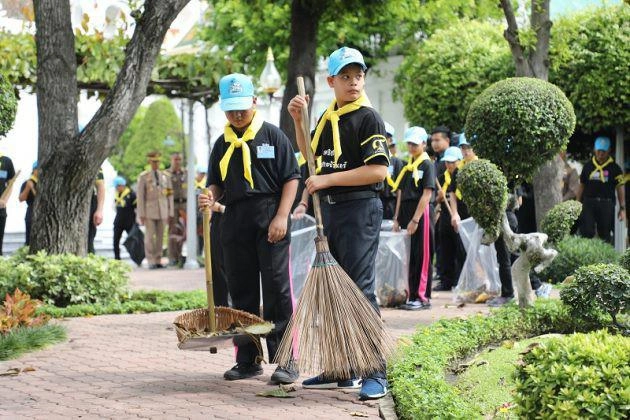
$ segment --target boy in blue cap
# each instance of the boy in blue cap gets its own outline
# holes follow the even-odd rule
[[[289,216],[296,193],[300,174],[290,141],[280,129],[265,121],[257,111],[253,85],[249,77],[235,73],[223,77],[220,81],[220,105],[228,120],[223,135],[218,138],[212,150],[208,167],[207,182],[209,194],[200,194],[198,199],[200,207],[213,206],[216,200],[221,200],[221,244],[223,248],[223,261],[233,307],[254,314],[260,314],[260,290],[262,284],[263,306],[263,318],[276,324],[274,330],[265,337],[270,360],[273,360],[293,310],[289,270],[290,221]],[[236,365],[223,374],[226,380],[238,380],[262,374],[260,344],[248,339],[236,343]],[[291,366],[277,368],[271,377],[271,383],[293,383],[299,376],[298,372]]]
[[[113,239],[114,258],[120,261],[120,241],[122,236],[122,232],[126,231],[128,235],[135,223],[136,217],[135,211],[137,202],[135,192],[128,187],[125,179],[121,176],[117,176],[113,183],[116,190],[114,199],[116,210],[116,215],[114,220]]]
[[[331,53],[328,63],[328,86],[334,90],[335,98],[318,122],[311,145],[307,145],[304,135],[300,129],[302,120],[301,109],[307,106],[308,98],[297,95],[291,99],[288,108],[296,126],[296,139],[302,155],[306,156],[306,147],[311,147],[317,156],[321,156],[321,172],[308,178],[305,183],[309,194],[318,192],[321,198],[323,223],[331,253],[339,264],[362,291],[378,313],[375,292],[375,259],[377,251],[383,210],[379,195],[388,172],[389,158],[385,137],[386,133],[383,120],[372,107],[364,92],[366,65],[360,52],[354,48],[343,47]],[[388,393],[384,362],[382,369],[363,379],[359,395],[361,399],[380,398]],[[355,378],[333,378],[320,375],[303,381],[304,388],[357,388],[360,382]]]
[[[615,191],[619,205],[618,217],[620,221],[625,220],[625,196],[624,185],[625,181],[623,171],[614,161],[610,155],[611,142],[608,137],[601,136],[596,138],[594,145],[594,155],[591,160],[584,164],[580,177],[580,186],[577,196],[577,200],[582,202],[583,206],[580,218],[580,232],[582,236],[589,238],[594,237],[596,232],[601,239],[612,244],[613,238],[611,233],[614,227]]]

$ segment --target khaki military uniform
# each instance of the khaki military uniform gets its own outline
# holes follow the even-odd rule
[[[170,177],[164,172],[159,170],[155,171],[149,170],[141,173],[138,178],[137,187],[137,215],[139,219],[144,218],[146,228],[145,237],[145,253],[149,265],[161,264],[162,249],[164,229],[168,222],[174,215],[174,208],[173,197],[170,193],[172,186]]]
[[[174,205],[174,217],[169,224],[168,250],[169,260],[169,264],[174,265],[179,264],[182,259],[182,249],[185,238],[186,228],[187,184],[187,173],[184,169],[174,173],[172,169],[168,169],[164,172],[170,177],[172,186],[172,197]]]

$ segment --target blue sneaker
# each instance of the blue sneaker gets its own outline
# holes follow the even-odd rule
[[[318,376],[307,379],[302,382],[302,387],[308,389],[354,389],[360,387],[360,379],[356,378],[352,378],[344,380],[340,380],[327,378],[322,375],[318,375]]]
[[[377,399],[385,396],[388,392],[388,384],[386,379],[370,377],[363,379],[361,389],[359,393],[359,400]]]

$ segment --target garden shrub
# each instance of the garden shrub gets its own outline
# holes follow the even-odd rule
[[[573,200],[569,200],[558,204],[551,208],[544,217],[541,223],[541,232],[548,234],[548,241],[554,244],[559,242],[570,234],[572,228],[579,217],[582,210],[582,205],[580,202]]]
[[[496,165],[485,159],[479,159],[466,165],[458,172],[457,181],[462,193],[462,199],[466,204],[471,215],[484,230],[491,243],[499,236],[500,231],[501,219],[506,208],[507,200],[507,183],[506,179]]]
[[[574,236],[569,236],[555,244],[555,249],[559,252],[557,256],[547,268],[541,272],[540,276],[542,280],[552,283],[559,283],[565,280],[566,277],[572,275],[576,269],[584,265],[600,263],[616,263],[618,260],[618,255],[613,246],[597,238],[585,238]]]
[[[627,248],[623,255],[621,257],[619,261],[619,265],[629,271],[630,271],[630,248]]]
[[[465,418],[479,418],[483,414],[472,402],[464,400],[445,379],[445,371],[449,368],[449,364],[461,359],[486,346],[506,340],[515,340],[551,332],[566,333],[577,331],[586,331],[587,326],[571,316],[565,306],[559,300],[537,300],[534,306],[521,310],[514,305],[508,305],[492,312],[489,316],[478,315],[463,319],[441,320],[429,326],[423,327],[413,335],[411,344],[402,348],[399,354],[390,361],[388,368],[388,378],[391,384],[399,417],[403,419]]]
[[[515,412],[524,418],[534,418],[627,419],[630,415],[630,339],[619,335],[611,335],[604,330],[588,334],[576,334],[549,341],[533,348],[523,356],[523,362],[517,366],[516,379]]]
[[[46,303],[61,306],[78,303],[93,303],[114,302],[128,294],[128,275],[130,268],[128,264],[120,261],[92,255],[85,257],[80,257],[70,254],[62,254],[48,255],[45,251],[41,251],[36,254],[31,255],[21,252],[5,260],[0,260],[0,296],[10,292],[17,288]]]
[[[17,99],[15,95],[14,88],[7,78],[0,73],[0,137],[5,136],[7,132],[11,129],[14,123],[17,109]]]
[[[618,315],[627,314],[630,309],[630,273],[625,269],[615,264],[594,264],[576,269],[573,281],[560,291],[561,300],[569,307],[569,311],[573,316],[595,323],[601,322],[602,315],[607,314],[615,325],[619,327]]]
[[[37,308],[41,305],[40,301],[33,299],[27,294],[22,292],[17,288],[13,295],[7,294],[3,304],[0,308],[0,334],[4,334],[18,327],[34,327],[44,325],[48,320],[48,316],[40,314],[35,314]]]
[[[561,90],[553,84],[534,78],[519,77],[506,79],[493,84],[481,93],[472,103],[467,114],[465,128],[466,136],[479,156],[491,160],[500,167],[509,181],[516,181],[518,177],[529,179],[539,166],[555,157],[558,152],[568,141],[575,127],[575,115],[572,105]]]

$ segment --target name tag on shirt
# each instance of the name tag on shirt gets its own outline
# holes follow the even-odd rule
[[[5,170],[0,170],[0,179],[7,179],[8,175],[8,172]]]
[[[393,165],[389,165],[388,168],[388,174],[391,176],[393,176],[394,172],[394,168]]]
[[[257,146],[257,157],[260,159],[274,159],[275,157],[275,147],[268,144],[262,144],[264,145]]]
[[[413,178],[416,182],[423,178],[423,171],[421,170],[415,169],[413,172]]]

